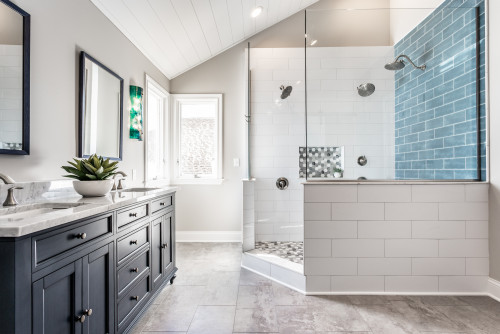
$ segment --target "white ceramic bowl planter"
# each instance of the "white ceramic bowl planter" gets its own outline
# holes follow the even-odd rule
[[[80,181],[73,181],[73,186],[76,192],[81,195],[85,197],[101,197],[107,195],[111,191],[113,184],[113,179],[108,179],[104,180]]]

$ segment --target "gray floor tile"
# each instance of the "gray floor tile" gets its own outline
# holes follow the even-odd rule
[[[374,334],[413,334],[421,332],[412,325],[405,322],[404,314],[398,310],[399,309],[390,303],[383,305],[357,305],[355,307],[369,326],[371,330]]]
[[[274,306],[273,297],[272,286],[239,286],[237,305],[238,308],[262,308],[260,309],[268,308]]]
[[[179,270],[174,284],[166,286],[130,333],[139,334],[218,333],[279,333],[302,334],[396,334],[400,333],[467,334],[500,334],[500,303],[488,297],[416,296],[305,296],[254,273],[240,268],[241,245],[236,243],[182,243],[177,245],[177,265]]]
[[[196,312],[188,331],[188,334],[232,334],[235,315],[235,306],[199,306]]]
[[[247,308],[243,309],[237,309],[236,311],[233,332],[236,333],[254,332],[261,333],[277,333],[279,330],[276,314],[275,308],[268,308],[264,309],[260,308]]]
[[[148,322],[143,329],[145,331],[187,331],[195,314],[197,307],[196,305],[185,305],[173,307],[167,304],[165,305],[159,305],[154,316],[150,318]]]
[[[286,287],[278,283],[272,282],[272,287],[274,302],[275,305],[307,305],[307,296],[303,295],[303,294]]]
[[[288,333],[307,332],[309,331],[314,333],[315,328],[314,323],[315,319],[314,317],[314,313],[310,310],[308,306],[276,306],[276,310],[279,326],[280,333]]]
[[[226,286],[222,285],[223,286],[213,287],[207,286],[205,294],[203,298],[199,305],[236,305],[237,302],[239,286],[237,285],[230,285]]]
[[[472,306],[435,306],[441,313],[447,314],[445,315],[457,323],[462,323],[470,330],[475,331],[479,331],[485,334],[496,334],[500,333],[500,321],[495,320],[484,313],[479,311],[478,309]]]
[[[349,304],[335,303],[326,307],[317,306],[315,307],[311,307],[314,315],[314,329],[317,331],[330,332],[339,331],[369,331],[371,328],[354,306]]]
[[[248,285],[253,286],[264,285],[268,285],[268,286],[272,284],[272,281],[262,276],[245,269],[241,268],[240,281],[239,285]]]
[[[395,301],[391,303],[400,310],[404,315],[404,320],[408,323],[421,331],[459,332],[469,330],[463,323],[457,322],[451,319],[443,313],[439,312],[436,307],[423,304],[418,302]]]

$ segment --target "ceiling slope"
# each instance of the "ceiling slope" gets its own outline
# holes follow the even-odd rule
[[[319,0],[91,0],[123,33],[142,53],[170,79],[179,75],[267,28],[287,18]],[[258,6],[263,6],[263,13],[256,18],[250,16],[251,11]]]

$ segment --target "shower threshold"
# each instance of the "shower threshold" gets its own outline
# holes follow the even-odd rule
[[[256,243],[256,248],[252,250],[243,253],[242,260],[242,267],[261,275],[283,285],[305,294],[305,284],[306,280],[304,275],[303,256],[303,242],[293,244],[287,243],[287,245],[280,244]],[[289,255],[284,250],[290,248],[296,251],[288,251]]]

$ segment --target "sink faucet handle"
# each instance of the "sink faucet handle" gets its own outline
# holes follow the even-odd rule
[[[6,199],[3,204],[3,206],[14,206],[18,204],[17,200],[15,198],[14,194],[14,190],[19,189],[24,189],[23,187],[17,186],[13,186],[9,188],[8,189],[8,193]]]

